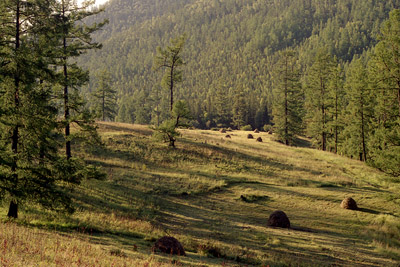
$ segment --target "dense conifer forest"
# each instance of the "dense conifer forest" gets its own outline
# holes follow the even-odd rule
[[[95,6],[95,1],[55,0],[0,0],[0,264],[6,266],[56,265],[61,266],[303,266],[397,266],[400,257],[400,0],[111,0],[102,7]],[[179,252],[164,247],[162,239],[179,247]]]
[[[398,68],[395,57],[399,47],[390,46],[393,42],[399,45],[392,37],[398,31],[399,23],[396,9],[400,7],[400,1],[313,0],[203,1],[188,0],[172,1],[139,1],[113,0],[106,5],[106,11],[98,15],[97,19],[109,18],[110,22],[104,29],[95,33],[94,39],[104,44],[102,51],[91,51],[79,60],[80,64],[94,73],[106,68],[114,78],[111,87],[117,91],[118,101],[116,121],[133,123],[158,125],[169,117],[170,91],[162,83],[163,71],[155,71],[154,67],[157,48],[171,45],[170,40],[185,35],[185,41],[181,54],[184,64],[182,68],[182,82],[175,85],[175,98],[185,100],[189,105],[195,127],[205,129],[227,127],[240,128],[249,125],[254,129],[269,129],[273,126],[282,142],[293,145],[297,134],[312,138],[314,147],[370,162],[375,166],[392,174],[400,175],[399,167],[391,168],[385,163],[388,159],[391,166],[399,166],[399,107],[397,78],[389,76]],[[87,94],[94,90],[96,82],[93,78],[91,85],[85,89]]]

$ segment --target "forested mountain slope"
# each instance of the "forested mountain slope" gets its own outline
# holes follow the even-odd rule
[[[111,0],[106,7],[106,11],[99,16],[110,19],[110,24],[94,37],[104,45],[102,50],[90,52],[80,59],[80,63],[95,73],[108,68],[114,79],[113,86],[119,93],[119,113],[118,120],[127,122],[148,123],[154,118],[153,107],[162,106],[167,112],[168,94],[159,87],[162,72],[152,71],[153,60],[157,46],[165,46],[171,38],[187,33],[187,39],[183,53],[183,57],[186,63],[184,67],[183,82],[177,86],[178,98],[183,98],[188,101],[199,126],[213,126],[217,115],[218,105],[223,105],[229,114],[240,91],[244,93],[247,108],[246,123],[258,128],[269,122],[272,107],[271,78],[278,51],[291,47],[299,51],[299,58],[304,71],[310,63],[317,49],[326,46],[331,54],[346,62],[350,61],[355,54],[359,54],[373,46],[382,21],[387,19],[389,11],[400,6],[400,1],[350,0],[282,0],[278,1],[264,0],[251,0],[247,1],[233,0],[224,1],[216,0],[180,0],[176,1],[146,0]]]

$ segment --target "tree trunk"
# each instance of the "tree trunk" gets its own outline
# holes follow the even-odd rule
[[[9,210],[7,215],[8,217],[17,219],[18,217],[18,204],[12,200],[10,203]]]
[[[174,67],[172,64],[170,72],[170,111],[172,111],[173,107],[173,87],[174,83],[173,78],[174,71]]]
[[[170,137],[169,144],[170,147],[175,148],[175,139]]]
[[[69,101],[68,96],[69,98],[68,87],[68,79],[67,58],[67,44],[66,37],[67,33],[64,29],[63,46],[64,57],[63,58],[64,62],[63,66],[64,74],[64,96],[63,94],[64,102],[64,118],[66,122],[65,130],[66,146],[66,155],[67,159],[71,158],[72,157],[71,152],[71,143],[69,139],[70,133],[70,126],[69,119],[70,115],[69,106]],[[65,17],[65,10],[64,1],[63,4],[63,17]]]
[[[288,124],[288,65],[287,58],[285,64],[286,62],[285,77],[285,90],[284,94],[285,100],[285,145],[289,145],[289,140],[288,135],[289,137]]]
[[[18,147],[19,135],[19,130],[18,119],[13,130],[12,138],[11,143],[12,147],[12,151],[15,157],[13,157],[12,164],[11,168],[14,186],[17,187],[18,183],[17,164]],[[15,88],[14,95],[14,102],[15,108],[18,112],[20,106],[19,91],[20,80],[19,73],[19,62],[17,58],[16,71],[14,77],[14,84]],[[15,53],[17,54],[20,47],[20,3],[21,2],[17,1],[16,20],[15,44]],[[17,218],[17,204],[12,201],[11,200],[8,216],[9,217]]]

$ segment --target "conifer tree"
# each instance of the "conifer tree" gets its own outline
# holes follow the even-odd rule
[[[343,69],[339,64],[337,67],[333,69],[332,76],[329,85],[328,108],[327,112],[330,114],[331,120],[328,124],[328,131],[331,137],[328,141],[328,146],[330,146],[330,152],[333,148],[333,153],[338,153],[338,148],[340,144],[341,140],[340,136],[342,132],[343,128],[343,112],[345,104],[345,92],[343,82],[344,84]]]
[[[319,50],[314,60],[313,64],[310,68],[306,76],[306,93],[307,127],[307,133],[312,139],[315,146],[325,151],[327,146],[327,140],[328,130],[327,126],[332,117],[327,114],[329,94],[329,84],[331,79],[334,66],[334,63],[331,56],[324,50]]]
[[[216,115],[215,118],[218,127],[228,127],[231,121],[231,112],[232,108],[231,108],[229,96],[228,92],[228,88],[221,82],[223,81],[219,81],[219,82],[216,89],[214,101],[214,106]]]
[[[179,68],[185,64],[181,56],[184,44],[187,36],[183,35],[169,41],[172,43],[164,49],[160,47],[157,47],[157,54],[154,60],[153,69],[157,70],[163,68],[165,69],[165,73],[162,79],[161,83],[163,87],[168,89],[170,94],[170,111],[172,112],[174,101],[174,89],[175,83],[182,82],[182,72]]]
[[[373,114],[373,110],[374,102],[371,96],[371,91],[368,87],[367,71],[361,60],[362,59],[354,59],[350,65],[347,75],[345,86],[347,94],[348,104],[345,113],[345,120],[344,137],[343,150],[347,155],[358,159],[361,161],[367,161],[369,152],[368,143],[371,131],[371,121]]]
[[[233,98],[232,111],[232,122],[233,126],[239,129],[246,124],[248,111],[245,94],[243,90],[241,89],[237,89],[235,94]]]
[[[163,141],[168,142],[170,147],[175,148],[175,144],[176,138],[181,134],[176,130],[181,127],[189,127],[188,122],[191,118],[190,110],[186,102],[182,100],[178,100],[180,101],[175,102],[171,114],[171,118],[167,120],[163,121],[163,123],[158,127],[154,129],[156,130],[154,133],[155,138]]]
[[[287,50],[280,53],[280,59],[276,67],[276,78],[274,94],[273,116],[273,121],[275,125],[275,130],[280,141],[287,145],[291,145],[294,143],[296,135],[302,134],[302,119],[304,111],[303,102],[304,97],[301,86],[299,68],[296,62],[296,56],[294,51]]]
[[[55,48],[54,57],[58,59],[57,64],[61,69],[59,76],[59,83],[62,87],[62,97],[64,113],[65,135],[65,151],[67,159],[72,158],[71,145],[71,140],[73,136],[70,131],[71,123],[75,123],[82,131],[88,133],[92,136],[96,135],[92,119],[79,92],[79,88],[89,82],[89,73],[77,65],[75,61],[78,56],[90,49],[102,48],[100,44],[92,41],[91,34],[101,28],[107,21],[90,25],[86,25],[83,20],[88,17],[97,14],[103,10],[99,9],[89,10],[95,1],[86,1],[80,6],[73,0],[61,0],[55,5],[54,16],[55,20],[54,23],[58,26],[57,31],[59,43]]]
[[[0,195],[10,201],[8,217],[18,218],[18,205],[28,200],[38,203],[47,208],[56,209],[60,208],[71,211],[70,199],[65,191],[65,187],[79,181],[75,179],[71,180],[71,167],[74,163],[66,165],[64,158],[59,156],[57,138],[58,123],[57,118],[58,112],[57,107],[53,99],[53,88],[55,81],[52,49],[55,42],[54,35],[53,8],[56,2],[51,0],[33,0],[29,1],[17,0],[7,0],[2,19],[8,27],[0,27],[2,39],[5,43],[2,50],[6,63],[2,67],[0,86],[2,92],[0,99],[0,105],[2,109],[0,116],[0,147],[2,151],[0,171]]]
[[[117,105],[116,92],[111,86],[112,82],[112,78],[110,73],[106,70],[103,70],[96,76],[97,80],[97,86],[95,91],[92,95],[94,99],[94,103],[93,104],[95,113],[97,117],[104,121],[107,119],[113,121],[116,115],[116,109]]]
[[[370,63],[371,85],[374,92],[374,96],[377,102],[375,109],[374,134],[371,139],[371,159],[374,166],[384,171],[393,175],[400,176],[400,64],[400,10],[397,9],[390,12],[390,16],[388,20],[383,23],[379,37],[379,42],[375,48],[373,57]]]

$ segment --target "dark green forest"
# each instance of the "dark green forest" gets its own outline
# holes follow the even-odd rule
[[[184,35],[186,39],[181,55],[184,64],[181,68],[183,81],[174,85],[175,100],[184,100],[188,103],[194,120],[193,125],[198,128],[228,127],[239,128],[250,125],[254,129],[269,129],[273,126],[280,140],[287,144],[294,144],[296,134],[311,137],[315,147],[366,161],[392,174],[400,175],[399,140],[399,75],[392,77],[399,68],[397,61],[398,51],[398,40],[392,38],[399,30],[398,14],[393,11],[391,21],[387,22],[390,12],[400,7],[400,1],[356,0],[285,0],[281,1],[263,0],[240,1],[236,0],[221,1],[215,0],[143,1],[111,0],[106,6],[106,11],[98,15],[96,19],[108,18],[111,23],[93,35],[96,41],[103,43],[103,49],[90,52],[80,58],[79,63],[93,73],[106,69],[111,73],[113,80],[111,87],[117,91],[118,105],[116,121],[145,124],[158,124],[169,117],[170,92],[162,83],[163,71],[155,71],[154,62],[158,48],[170,45],[170,40]],[[96,88],[96,79],[92,79],[90,86],[84,89],[88,96]]]
[[[174,146],[177,127],[189,125],[183,119],[192,119],[192,126],[203,129],[221,128],[273,130],[277,140],[288,145],[296,145],[298,135],[309,137],[314,147],[364,161],[389,174],[400,177],[400,10],[400,1],[346,0],[239,1],[197,0],[164,1],[156,0],[144,1],[112,0],[104,6],[106,12],[92,7],[90,2],[80,8],[73,0],[8,0],[0,2],[0,196],[10,201],[9,217],[18,217],[18,204],[31,199],[48,208],[71,210],[67,189],[87,177],[103,177],[100,172],[76,156],[74,146],[79,139],[93,144],[99,142],[94,119],[153,125]]]

